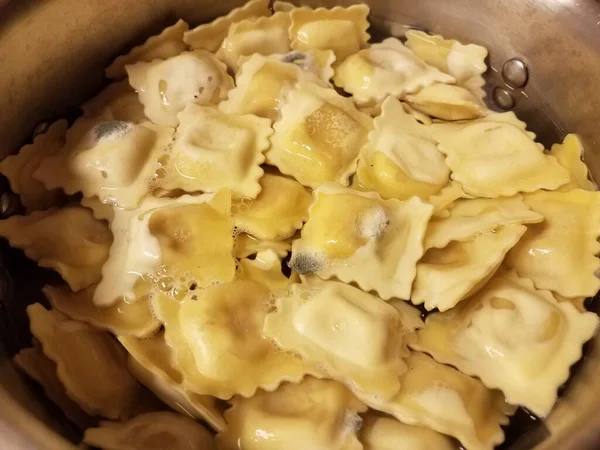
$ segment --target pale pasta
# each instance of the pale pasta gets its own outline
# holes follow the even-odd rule
[[[597,330],[599,321],[586,300],[600,291],[600,196],[584,162],[584,143],[574,134],[546,150],[516,114],[489,111],[483,101],[486,48],[407,28],[406,35],[371,41],[368,6],[302,7],[284,1],[250,0],[211,22],[191,28],[182,19],[115,59],[104,74],[114,81],[81,106],[81,115],[72,122],[57,120],[17,154],[0,161],[0,172],[20,199],[18,214],[0,221],[0,236],[43,268],[55,269],[65,282],[44,278],[43,292],[51,309],[35,303],[27,308],[33,340],[12,359],[83,432],[83,445],[109,450],[175,449],[262,450],[492,450],[504,441],[504,429],[519,406],[543,418],[549,414],[570,371]],[[216,2],[203,15],[226,7]]]

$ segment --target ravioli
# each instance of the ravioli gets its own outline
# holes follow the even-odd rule
[[[278,175],[266,174],[260,179],[261,191],[257,198],[248,202],[241,201],[233,206],[234,212],[234,222],[237,229],[247,233],[259,239],[268,240],[280,240],[289,238],[299,229],[308,218],[308,208],[312,200],[312,196],[302,185],[295,181]]]
[[[109,449],[148,450],[210,450],[214,448],[214,439],[210,432],[201,424],[185,416],[171,412],[163,411],[143,414],[125,422],[101,422],[99,427],[87,429],[84,434],[83,442],[91,446]]]
[[[261,332],[268,307],[269,288],[260,283],[248,280],[237,280],[229,283],[219,284],[202,290],[180,303],[165,296],[155,298],[154,309],[159,319],[165,324],[165,339],[173,349],[175,362],[183,373],[183,386],[193,392],[228,399],[237,394],[247,398],[254,395],[259,387],[268,391],[275,390],[282,381],[298,382],[307,374],[319,375],[318,371],[297,358],[279,351]]]
[[[292,284],[299,281],[297,274],[292,274],[289,278],[284,275],[282,271],[282,263],[281,259],[274,250],[265,250],[257,253],[254,259],[244,258],[239,261],[238,266],[238,279],[243,279],[252,280],[261,283],[273,293],[281,292],[285,290]]]
[[[322,8],[312,9],[305,7],[293,9],[290,13],[292,22],[289,31],[292,49],[303,51],[312,49],[327,50],[333,50],[336,56],[336,60],[341,62],[350,55],[367,46],[370,36],[367,32],[369,25],[367,18],[369,11],[368,5],[358,4],[346,8],[338,6],[331,9]]]
[[[214,397],[195,394],[185,389],[182,385],[183,376],[180,370],[174,365],[173,356],[173,350],[166,344],[163,331],[151,338],[139,339],[129,336],[119,336],[119,340],[129,354],[128,359],[128,368],[131,374],[141,383],[175,411],[185,415],[206,421],[215,431],[223,431],[226,427],[226,423]]]
[[[101,202],[124,208],[135,208],[141,200],[150,191],[159,156],[171,143],[173,131],[172,127],[155,125],[148,121],[138,124],[120,121],[105,122],[81,117],[67,132],[65,145],[55,154],[44,159],[32,177],[43,182],[47,188],[62,188],[68,195],[80,192],[86,197],[97,196]]]
[[[410,299],[411,288],[416,272],[416,264],[423,254],[423,243],[427,224],[433,212],[434,207],[414,197],[404,203],[396,199],[383,200],[375,193],[357,191],[332,184],[324,184],[313,192],[314,201],[309,210],[309,219],[302,230],[301,237],[293,242],[290,267],[301,274],[314,273],[325,279],[334,277],[344,282],[355,282],[365,291],[375,290],[380,297],[387,300],[393,297]]]
[[[361,450],[362,446],[356,436],[362,421],[358,414],[366,411],[367,407],[342,385],[330,380],[319,380],[309,376],[297,384],[287,383],[274,392],[259,392],[251,398],[234,398],[232,407],[224,413],[230,427],[216,437],[217,450],[232,450],[256,448],[272,450],[284,448],[296,448],[301,441],[302,448],[318,450]]]
[[[279,257],[283,258],[288,254],[291,249],[291,244],[289,240],[284,241],[272,240],[263,240],[257,239],[245,233],[238,233],[235,239],[234,246],[234,254],[236,258],[246,258],[249,256],[265,251],[274,251]]]
[[[412,352],[407,359],[408,371],[400,378],[401,390],[392,400],[385,400],[369,394],[356,392],[357,397],[363,401],[370,407],[393,416],[404,424],[424,427],[458,439],[463,446],[470,450],[491,450],[505,439],[501,426],[508,423],[508,415],[513,413],[515,408],[508,406],[500,392],[486,389],[479,381],[464,374],[453,368],[438,363],[424,353]]]
[[[54,208],[43,211],[37,211],[25,216],[13,216],[0,222],[0,237],[6,238],[11,246],[23,250],[26,256],[35,261],[39,266],[56,270],[63,278],[73,291],[78,291],[100,281],[102,267],[108,257],[112,239],[111,233],[106,224],[95,219],[90,210],[76,205],[70,205],[60,208]]]
[[[319,83],[321,79],[311,71],[302,70],[298,65],[261,55],[254,55],[243,62],[240,70],[236,76],[236,87],[229,92],[228,99],[219,104],[219,110],[229,114],[251,114],[270,119],[274,121],[280,119],[281,109],[287,95],[298,81],[308,81]]]
[[[271,16],[271,11],[269,8],[269,0],[249,0],[243,6],[233,9],[225,16],[220,17],[207,24],[203,24],[191,30],[184,33],[184,42],[193,49],[204,49],[210,52],[216,52],[219,48],[226,37],[232,24],[245,20]]]
[[[362,426],[359,437],[364,449],[365,450],[395,450],[402,448],[413,450],[456,450],[456,446],[451,439],[437,432],[421,426],[407,425],[391,418],[376,415],[372,413],[364,417]]]
[[[204,50],[189,51],[164,60],[155,60],[151,62],[140,62],[126,66],[130,85],[138,92],[139,100],[143,104],[146,117],[156,124],[176,127],[179,123],[178,115],[188,104],[209,105],[215,105],[227,97],[227,93],[234,85],[233,79],[228,75],[226,66],[213,54]]]
[[[435,144],[428,136],[428,129],[420,124],[404,110],[401,103],[393,97],[389,97],[383,102],[381,115],[374,120],[374,130],[368,135],[368,142],[362,150],[356,174],[353,180],[353,187],[365,191],[376,191],[384,198],[397,198],[403,200],[416,196],[425,200],[432,195],[437,194],[449,181],[450,171],[444,161],[444,157]]]
[[[487,49],[481,46],[473,44],[464,45],[455,40],[445,39],[439,35],[430,35],[420,30],[408,30],[406,34],[406,46],[412,50],[416,55],[427,63],[454,77],[458,85],[466,87],[479,94],[484,82],[482,75],[486,72],[487,68],[485,61],[488,55]]]
[[[567,192],[574,189],[584,189],[590,191],[596,190],[595,184],[590,180],[589,171],[583,160],[583,147],[579,138],[574,134],[570,134],[565,137],[562,143],[553,145],[549,154],[555,157],[561,165],[569,171],[572,180],[558,189],[562,192]]]
[[[57,286],[45,285],[42,291],[52,307],[66,315],[72,319],[85,322],[97,328],[109,331],[116,335],[130,335],[140,337],[146,337],[153,334],[160,327],[160,323],[154,318],[147,299],[148,293],[143,293],[143,300],[138,299],[133,303],[129,303],[123,300],[106,307],[96,306],[93,301],[93,296],[97,285],[93,285],[74,293],[66,286]]]
[[[569,367],[580,358],[582,345],[594,335],[599,319],[594,313],[580,314],[569,302],[558,303],[549,291],[536,290],[531,281],[519,278],[513,273],[502,272],[497,274],[479,293],[450,311],[431,315],[427,318],[425,327],[418,332],[418,342],[413,345],[416,349],[428,352],[441,362],[453,365],[465,373],[477,376],[488,387],[501,389],[509,403],[523,405],[540,417],[545,417],[550,411],[557,398],[557,389],[569,378]]]
[[[147,121],[144,111],[144,107],[140,102],[137,94],[126,79],[109,85],[97,95],[82,105],[83,117],[86,117],[108,122],[115,121],[129,122],[137,124]]]
[[[357,110],[351,100],[341,96],[332,89],[324,88],[312,83],[299,82],[294,90],[290,92],[281,111],[281,119],[274,124],[274,134],[271,140],[271,147],[266,154],[266,163],[277,166],[282,173],[293,176],[300,183],[313,189],[328,181],[334,181],[348,186],[350,175],[355,172],[360,150],[366,141],[368,133],[372,127],[371,119]]]
[[[112,419],[125,419],[142,411],[150,405],[149,400],[141,387],[129,373],[126,368],[126,353],[107,332],[98,330],[84,323],[71,320],[58,311],[45,309],[42,305],[36,303],[27,307],[27,311],[33,336],[40,341],[45,355],[57,364],[57,374],[67,393],[90,416],[99,415]]]
[[[264,334],[273,340],[282,350],[296,352],[306,359],[321,365],[329,377],[344,383],[353,391],[364,390],[382,398],[392,398],[400,388],[397,377],[407,369],[403,361],[403,331],[399,311],[380,299],[344,283],[330,281],[326,282],[292,285],[289,294],[278,297],[275,303],[275,311],[265,316]]]
[[[118,79],[127,77],[126,66],[132,64],[139,62],[149,62],[156,59],[166,59],[178,55],[186,50],[186,46],[183,41],[184,33],[189,30],[189,25],[184,21],[180,19],[175,24],[164,29],[160,34],[152,36],[146,40],[143,44],[135,47],[126,54],[118,57],[105,69],[105,74],[107,78]]]
[[[433,117],[447,121],[466,120],[475,119],[486,115],[486,111],[484,105],[473,93],[466,89],[459,86],[437,83],[429,86],[425,87],[415,94],[407,95],[406,100],[410,106],[418,111]]]
[[[65,144],[65,137],[67,129],[67,120],[60,120],[53,123],[45,133],[41,133],[35,136],[32,144],[23,146],[17,155],[9,155],[0,162],[0,173],[6,177],[13,192],[19,195],[21,205],[29,212],[36,210],[43,210],[58,204],[62,198],[60,190],[53,188],[49,189],[40,181],[34,178],[33,175],[44,160],[60,151],[61,147]]]
[[[178,115],[181,122],[177,130],[172,147],[165,153],[166,163],[157,173],[159,187],[168,190],[180,189],[186,192],[215,192],[222,188],[228,188],[238,195],[254,198],[259,194],[261,187],[258,180],[264,173],[260,166],[265,160],[263,153],[269,146],[269,138],[273,133],[269,120],[248,114],[243,116],[224,113],[214,108],[190,104]]]
[[[553,156],[546,155],[526,132],[509,123],[497,121],[492,117],[462,124],[437,124],[433,126],[432,136],[439,144],[439,148],[446,156],[446,163],[452,172],[452,179],[461,183],[466,192],[475,196],[492,198],[512,196],[520,192],[531,192],[541,189],[553,190],[569,182],[570,176],[567,170],[561,166]]]
[[[356,102],[360,105],[383,101],[387,96],[402,98],[408,94],[414,93],[434,83],[454,83],[455,79],[451,76],[443,73],[434,67],[429,65],[419,58],[397,38],[389,38],[380,43],[375,44],[350,56],[336,68],[334,79],[335,84],[351,94]]]
[[[525,226],[519,225],[501,228],[479,235],[466,242],[452,241],[443,249],[433,248],[429,249],[417,265],[417,273],[413,287],[411,298],[411,302],[415,304],[424,304],[427,311],[436,308],[440,311],[446,311],[474,293],[489,280],[500,266],[507,252],[514,246],[527,230]]]
[[[575,189],[568,192],[537,192],[526,196],[525,200],[531,209],[544,217],[544,222],[530,227],[522,239],[508,255],[506,262],[507,266],[515,269],[520,276],[531,279],[538,289],[547,289],[566,297],[593,297],[600,288],[600,280],[596,275],[600,268],[600,261],[596,256],[600,251],[600,245],[597,241],[600,231],[600,192]]]
[[[115,210],[115,216],[111,223],[114,239],[108,259],[102,268],[102,279],[95,290],[93,300],[100,307],[113,305],[122,299],[132,303],[136,301],[135,289],[146,283],[152,284],[161,291],[177,297],[185,296],[189,286],[195,284],[199,287],[222,281],[231,281],[235,272],[235,263],[232,255],[233,247],[233,225],[230,215],[231,195],[229,191],[223,190],[216,194],[208,194],[197,196],[183,196],[176,199],[166,198],[148,198],[135,210]]]
[[[252,19],[234,23],[230,27],[227,36],[223,41],[217,55],[231,70],[237,71],[239,67],[240,58],[256,54],[266,55],[286,53],[290,51],[290,40],[288,34],[288,30],[291,24],[290,13],[280,12],[271,16]]]

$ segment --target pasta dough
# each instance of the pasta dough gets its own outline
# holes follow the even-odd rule
[[[367,32],[369,25],[367,18],[369,11],[368,5],[358,4],[345,8],[338,6],[331,9],[322,8],[312,9],[305,7],[293,9],[290,13],[292,22],[289,31],[291,39],[291,47],[296,50],[304,51],[310,49],[333,50],[337,61],[342,61],[347,57],[365,47],[371,36]]]
[[[181,122],[177,130],[173,144],[165,156],[168,160],[158,174],[158,183],[161,188],[168,190],[180,189],[186,192],[215,192],[222,188],[228,188],[238,195],[254,198],[259,194],[261,188],[258,181],[264,172],[259,166],[265,159],[263,152],[269,148],[269,138],[273,133],[269,120],[251,115],[236,115],[224,113],[214,108],[190,104],[178,115]]]
[[[42,211],[37,211],[25,216],[13,216],[0,222],[0,237],[7,239],[12,247],[22,249],[26,255],[40,266],[56,270],[64,279],[73,291],[78,291],[100,281],[102,267],[108,257],[112,239],[110,231],[104,223],[95,219],[90,210],[76,205]]]
[[[284,350],[299,353],[302,357],[321,365],[328,376],[344,383],[352,390],[363,390],[382,398],[389,398],[396,394],[400,388],[397,377],[407,369],[403,361],[403,330],[398,310],[381,300],[354,287],[337,282],[330,281],[314,284],[296,284],[291,286],[289,294],[280,296],[275,303],[276,311],[268,314],[265,320],[264,333]]]
[[[322,278],[336,277],[343,282],[355,282],[365,291],[375,290],[380,297],[387,300],[393,297],[410,299],[411,288],[416,272],[416,264],[423,254],[423,243],[426,227],[434,208],[414,197],[404,203],[396,199],[383,200],[375,193],[365,193],[327,183],[314,191],[314,201],[309,210],[310,218],[302,230],[301,238],[293,241],[290,266],[300,274],[315,273]]]
[[[410,106],[418,111],[443,120],[451,121],[475,119],[486,115],[486,111],[484,106],[474,94],[465,88],[458,86],[438,83],[425,87],[415,94],[407,95],[406,100]]]
[[[104,89],[96,96],[82,105],[83,116],[90,118],[108,122],[113,121],[131,122],[137,124],[147,121],[144,111],[144,107],[140,102],[137,94],[126,79],[112,84],[111,84]]]
[[[581,345],[592,337],[598,324],[598,317],[592,313],[580,313],[571,305],[565,302],[558,303],[548,291],[536,290],[530,280],[517,278],[514,274],[502,272],[498,274],[475,296],[448,312],[433,314],[427,318],[425,327],[418,332],[418,342],[414,347],[432,354],[439,361],[455,366],[465,373],[479,377],[488,387],[501,389],[510,403],[523,405],[540,417],[546,417],[557,398],[557,390],[569,377],[569,367],[581,357]]]
[[[237,228],[259,239],[270,240],[286,239],[290,237],[299,229],[308,218],[308,208],[313,198],[304,187],[295,181],[281,176],[270,174],[266,174],[260,179],[261,189],[260,193],[255,200],[251,200],[249,204],[241,202],[236,207],[234,203],[234,223]]]
[[[244,258],[239,261],[238,269],[239,273],[238,278],[252,280],[261,283],[273,293],[280,292],[286,289],[292,284],[299,281],[297,274],[292,274],[289,279],[282,272],[282,261],[274,250],[266,250],[257,253],[255,259]]]
[[[352,55],[336,68],[334,83],[352,95],[354,100],[360,105],[364,105],[382,101],[388,96],[401,98],[408,94],[416,92],[425,87],[437,82],[442,83],[454,83],[455,79],[451,76],[443,73],[416,57],[412,51],[403,45],[401,41],[395,38],[388,38],[382,42],[371,46]]]
[[[233,406],[224,414],[230,426],[217,436],[217,450],[257,449],[272,450],[296,448],[300,442],[303,449],[310,450],[361,450],[362,447],[355,434],[360,429],[361,419],[358,414],[367,410],[366,406],[342,385],[330,380],[322,380],[307,377],[298,384],[286,383],[274,392],[259,392],[250,399],[239,398],[233,399]]]
[[[199,423],[185,416],[166,411],[146,413],[124,422],[101,422],[99,428],[90,428],[85,431],[83,441],[91,446],[114,450],[212,450],[214,439],[210,432]]]
[[[181,53],[187,48],[183,40],[184,34],[189,28],[188,24],[184,21],[180,19],[173,25],[164,29],[160,34],[148,38],[144,44],[135,47],[126,54],[118,57],[105,70],[106,77],[116,79],[127,77],[126,65],[133,64],[139,62],[149,62],[156,59],[166,59],[177,55]]]
[[[427,128],[419,124],[415,119],[405,112],[400,102],[391,96],[383,102],[381,115],[374,120],[374,130],[368,135],[368,142],[362,150],[356,174],[353,180],[353,187],[361,190],[378,192],[383,198],[397,198],[404,200],[416,196],[425,199],[437,193],[448,183],[450,172],[444,161],[444,156],[437,148],[435,143],[429,138]]]
[[[325,182],[334,181],[348,186],[350,175],[355,171],[360,150],[363,145],[372,126],[370,118],[356,109],[351,100],[342,97],[333,90],[321,87],[310,83],[300,82],[294,90],[290,92],[281,111],[281,118],[274,126],[274,134],[271,140],[271,149],[266,153],[267,163],[276,166],[283,173],[292,176],[303,185],[314,188]]]
[[[32,177],[44,159],[58,153],[65,142],[65,136],[67,129],[67,123],[64,119],[53,123],[46,132],[36,135],[32,143],[21,148],[18,154],[8,156],[0,162],[0,174],[4,175],[8,180],[11,190],[19,196],[21,204],[29,212],[36,210],[42,210],[57,205],[62,197],[59,189],[47,189],[43,183]]]
[[[486,389],[480,382],[450,367],[439,364],[425,354],[412,352],[406,361],[409,369],[400,379],[401,391],[392,399],[387,401],[372,395],[357,392],[356,395],[370,407],[389,414],[405,424],[410,425],[423,426],[458,439],[464,447],[470,450],[491,450],[505,439],[501,426],[508,423],[507,414],[512,414],[514,409],[506,404],[504,398],[500,392]]]
[[[597,241],[600,231],[600,194],[596,191],[592,192],[580,189],[576,189],[565,193],[540,191],[526,196],[525,200],[531,209],[545,217],[543,222],[530,227],[524,237],[507,256],[507,266],[514,268],[520,276],[531,279],[538,289],[548,289],[566,297],[593,297],[600,288],[600,280],[596,275],[600,268],[600,261],[596,256],[600,251],[600,245]]]
[[[571,190],[580,188],[590,191],[596,190],[596,185],[589,179],[589,171],[583,160],[583,147],[579,138],[574,134],[568,134],[565,138],[562,143],[553,145],[550,152],[558,161],[558,162],[570,172],[571,178],[570,182],[557,189],[562,192],[567,192]]]
[[[27,308],[32,334],[40,341],[45,355],[56,363],[58,377],[65,388],[68,395],[89,415],[99,415],[112,419],[125,419],[143,411],[150,405],[141,387],[126,370],[126,353],[110,335],[81,322],[73,321],[58,311],[45,309],[42,305],[36,303]]]
[[[204,50],[196,50],[191,52],[185,52],[165,60],[155,60],[151,62],[140,62],[126,66],[130,84],[138,92],[139,100],[144,106],[144,113],[155,124],[176,127],[179,123],[178,115],[188,104],[215,105],[227,97],[227,93],[234,85],[233,80],[227,73],[226,66],[214,55]]]

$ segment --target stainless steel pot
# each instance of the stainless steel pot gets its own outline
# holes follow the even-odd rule
[[[369,0],[376,35],[402,35],[407,25],[484,45],[491,51],[489,82],[501,105],[508,106],[514,101],[516,111],[546,145],[561,139],[567,130],[579,133],[584,140],[586,161],[596,178],[600,180],[600,4],[593,0]],[[181,17],[193,25],[207,21],[241,4],[241,0],[0,0],[0,157],[17,150],[21,144],[30,138],[36,125],[45,120],[71,113],[76,106],[99,90],[103,82],[103,68],[116,55]],[[25,305],[35,299],[37,288],[32,265],[24,263],[16,254],[3,247],[0,276],[0,449],[65,449],[73,447],[63,436],[70,433],[40,396],[13,371],[7,357],[29,339],[24,318]],[[528,449],[540,441],[536,449],[600,449],[600,339],[599,335],[588,347],[584,359],[553,412],[544,425],[538,426],[511,445],[510,449]],[[516,76],[523,76],[523,66],[529,73],[524,88],[511,88],[511,70],[502,71],[505,61],[518,58]],[[11,197],[5,193],[0,198],[0,215],[10,210]],[[303,2],[313,6],[353,3],[315,0]]]

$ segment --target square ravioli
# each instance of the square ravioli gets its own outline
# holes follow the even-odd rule
[[[383,101],[388,96],[402,98],[407,94],[412,94],[434,83],[454,83],[455,79],[451,76],[442,72],[415,56],[411,50],[403,45],[401,41],[395,38],[389,38],[380,43],[375,44],[350,56],[336,68],[334,78],[335,84],[351,94],[356,102],[361,105],[367,105]]]
[[[566,297],[593,297],[600,288],[600,280],[597,275],[600,269],[600,259],[596,256],[600,251],[600,245],[597,240],[600,235],[600,192],[575,189],[568,192],[547,192],[541,191],[525,196],[525,201],[531,209],[544,217],[544,221],[530,227],[522,239],[508,255],[506,262],[507,266],[515,269],[520,276],[530,278],[539,289],[547,289]]]
[[[557,398],[557,389],[569,378],[569,367],[581,357],[581,346],[595,334],[599,319],[594,313],[580,313],[568,302],[557,302],[549,291],[537,290],[530,280],[520,278],[510,272],[499,272],[477,294],[450,311],[430,315],[426,320],[426,326],[417,332],[418,338],[412,347],[429,353],[440,362],[453,365],[463,372],[480,378],[486,386],[502,390],[509,403],[526,407],[540,417],[544,417],[549,413]]]
[[[353,179],[353,187],[361,190],[378,192],[383,198],[398,198],[402,200],[415,196],[425,199],[439,192],[449,181],[450,171],[444,161],[444,156],[437,148],[436,144],[429,136],[428,128],[418,123],[412,116],[405,112],[401,103],[393,97],[388,97],[383,103],[380,114],[374,121],[374,130],[369,133],[367,143],[361,151],[357,171]]]
[[[236,280],[231,282],[218,284],[197,291],[182,301],[163,295],[156,296],[152,303],[157,316],[164,324],[166,341],[173,350],[173,360],[183,375],[182,386],[191,391],[203,395],[210,395],[226,400],[235,395],[251,398],[259,388],[273,392],[283,381],[298,382],[307,374],[320,376],[320,370],[294,355],[282,352],[262,332],[263,324],[269,308],[269,289],[261,283],[250,280]]]
[[[331,9],[322,8],[312,9],[305,7],[293,9],[290,13],[292,22],[289,31],[291,39],[291,47],[296,50],[304,51],[312,49],[333,50],[337,61],[342,61],[350,55],[367,46],[370,36],[367,32],[369,25],[367,18],[369,11],[368,5],[360,4],[345,8],[338,6]]]
[[[507,405],[502,394],[498,391],[488,389],[478,380],[470,377],[451,367],[442,365],[423,353],[412,352],[406,360],[409,369],[400,378],[401,389],[397,395],[389,401],[365,392],[356,392],[357,397],[373,409],[389,414],[405,424],[421,426],[455,438],[468,450],[491,450],[505,439],[501,426],[506,425],[515,408]]]
[[[561,165],[567,169],[571,176],[571,181],[558,189],[562,192],[567,192],[574,189],[583,189],[594,192],[597,188],[594,182],[590,180],[590,176],[588,168],[583,160],[583,155],[584,151],[582,143],[578,136],[574,134],[568,134],[564,139],[562,143],[553,145],[549,153],[555,157]]]
[[[350,176],[355,172],[360,150],[365,143],[373,121],[366,115],[357,110],[351,100],[341,96],[332,89],[301,81],[288,95],[285,103],[281,110],[281,119],[274,124],[275,132],[271,140],[271,149],[266,153],[267,163],[276,166],[282,173],[293,176],[303,185],[314,188],[328,181],[334,181],[348,186]]]
[[[230,188],[236,195],[256,198],[261,189],[259,181],[264,172],[260,166],[265,160],[263,153],[269,146],[269,138],[273,133],[270,120],[249,114],[242,116],[224,113],[215,108],[189,104],[178,116],[181,123],[177,129],[172,146],[164,153],[164,166],[157,170],[157,187],[170,191],[179,189],[185,192],[215,192],[222,188]]]
[[[274,312],[270,312],[266,317],[263,332],[283,350],[297,353],[307,360],[320,365],[328,376],[346,384],[352,390],[363,390],[384,398],[390,398],[399,391],[398,375],[405,371],[406,367],[402,359],[406,355],[403,340],[404,332],[399,311],[389,304],[352,286],[332,281],[322,282],[314,281],[310,283],[295,284],[290,287],[289,293],[283,294],[276,299]]]
[[[375,192],[362,192],[332,184],[326,184],[313,191],[314,200],[309,210],[309,219],[302,230],[301,237],[293,242],[290,267],[301,274],[314,273],[325,279],[334,277],[344,282],[355,282],[365,291],[375,290],[380,297],[387,300],[393,297],[409,299],[418,261],[423,256],[423,243],[427,224],[433,212],[433,206],[414,197],[404,202],[396,199],[382,200]]]
[[[358,414],[366,411],[367,407],[342,385],[330,380],[322,380],[307,376],[297,384],[286,383],[274,392],[259,392],[250,399],[236,398],[232,401],[232,407],[224,413],[230,427],[217,435],[217,450],[237,450],[241,448],[282,449],[296,448],[301,441],[303,449],[320,450],[362,450],[362,446],[356,435],[362,421]]]
[[[227,36],[222,43],[217,55],[232,71],[237,71],[239,67],[240,61],[243,57],[256,54],[265,55],[286,53],[290,51],[290,40],[288,36],[288,30],[291,24],[290,14],[285,12],[278,12],[271,16],[242,21],[231,25]]]
[[[235,86],[233,80],[227,72],[227,67],[213,54],[204,50],[189,51],[164,60],[154,60],[150,62],[140,62],[126,66],[129,82],[138,94],[140,102],[144,105],[144,113],[155,124],[177,127],[179,123],[178,115],[188,104],[215,105],[227,97],[227,92]]]

